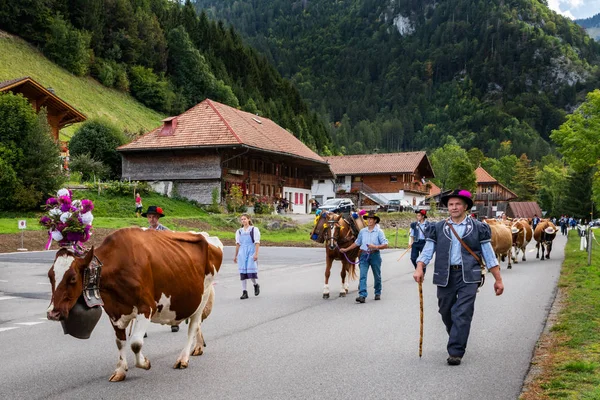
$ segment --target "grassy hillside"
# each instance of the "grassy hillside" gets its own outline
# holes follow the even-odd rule
[[[111,121],[121,128],[132,132],[147,131],[159,125],[164,116],[144,106],[128,95],[105,87],[89,77],[80,78],[75,76],[48,60],[34,47],[21,39],[0,31],[0,81],[29,76],[44,86],[53,88],[58,96],[84,114],[90,119],[96,117],[102,117]],[[77,128],[78,124],[61,130],[61,139],[68,140]]]

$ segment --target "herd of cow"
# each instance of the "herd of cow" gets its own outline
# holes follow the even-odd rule
[[[200,324],[210,313],[214,299],[213,281],[221,266],[223,255],[223,246],[220,240],[205,233],[143,230],[138,228],[123,228],[108,236],[98,248],[92,247],[86,254],[78,255],[67,249],[59,250],[48,273],[52,290],[52,300],[47,312],[48,319],[65,322],[72,318],[85,293],[95,293],[97,298],[91,307],[102,305],[114,328],[119,355],[116,369],[110,377],[109,381],[121,381],[125,379],[128,368],[126,353],[127,336],[135,358],[135,366],[146,370],[151,368],[150,361],[142,353],[145,333],[150,323],[177,325],[189,319],[187,341],[174,366],[179,369],[187,368],[190,356],[202,355],[204,343]],[[525,248],[532,238],[537,242],[538,253],[542,249],[541,259],[548,258],[558,229],[549,220],[541,220],[534,232],[529,221],[521,219],[509,222],[486,219],[492,231],[492,245],[499,259],[508,259],[508,268],[512,267],[511,261],[517,262],[519,252],[523,251],[522,260],[526,261]],[[344,219],[330,212],[330,216],[322,215],[311,234],[314,240],[327,243],[327,265],[324,298],[329,298],[328,278],[332,260],[342,260],[342,288],[340,296],[347,294],[346,274],[355,279],[354,267],[357,254],[341,255],[339,248],[350,244],[354,235],[361,226],[348,226]],[[89,279],[97,272],[97,279]],[[90,287],[90,282],[98,286]]]
[[[518,263],[519,252],[522,252],[522,261],[526,261],[526,254],[525,249],[533,238],[536,242],[536,258],[540,258],[540,248],[541,250],[541,260],[549,258],[552,248],[552,243],[558,231],[557,227],[549,220],[543,220],[533,229],[530,220],[523,218],[511,220],[505,220],[486,219],[483,221],[490,226],[492,237],[492,246],[499,261],[508,260],[507,269],[512,269],[512,262]]]

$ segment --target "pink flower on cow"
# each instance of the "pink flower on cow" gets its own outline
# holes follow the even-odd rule
[[[94,208],[93,202],[91,200],[85,199],[81,201],[81,212],[84,214],[93,210]]]
[[[61,204],[60,208],[62,212],[66,212],[71,211],[71,198],[67,196],[61,196],[59,199],[59,200]]]

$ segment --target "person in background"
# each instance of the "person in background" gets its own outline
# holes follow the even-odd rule
[[[370,211],[363,217],[367,219],[367,227],[361,229],[355,242],[349,246],[338,251],[345,253],[359,246],[362,251],[359,259],[360,265],[359,296],[355,299],[357,303],[365,303],[367,295],[367,278],[369,267],[370,266],[372,270],[374,278],[374,288],[375,300],[380,300],[382,288],[381,269],[382,258],[379,251],[388,247],[388,242],[382,229],[379,228],[380,217],[373,211]]]
[[[504,287],[498,263],[491,244],[491,231],[489,225],[472,219],[466,213],[473,205],[471,193],[465,190],[456,190],[441,198],[442,204],[447,207],[450,215],[448,219],[435,223],[428,233],[425,248],[417,260],[417,266],[412,278],[418,283],[423,283],[425,268],[436,253],[433,278],[433,282],[437,287],[438,308],[449,337],[447,345],[448,356],[447,363],[454,366],[460,364],[465,353],[473,316],[476,295],[482,279],[482,257],[488,270],[495,277],[494,290],[497,297],[503,293]]]
[[[236,245],[234,259],[234,263],[237,263],[243,290],[242,295],[240,299],[248,299],[247,284],[247,280],[250,279],[254,286],[254,295],[258,296],[260,292],[260,286],[258,282],[258,259],[260,243],[260,233],[259,229],[253,226],[251,218],[248,214],[241,214],[240,219],[242,227],[236,231],[235,241]]]
[[[148,229],[152,230],[161,231],[171,231],[166,227],[159,223],[159,219],[165,216],[161,207],[153,206],[149,206],[146,212],[142,214],[142,217],[147,217],[149,225]],[[171,325],[171,332],[179,332],[179,326],[177,325]]]
[[[143,210],[142,200],[139,193],[136,193],[135,198],[135,209],[136,217],[138,217],[139,218]]]
[[[540,221],[540,219],[537,214],[534,214],[534,216],[532,220],[532,225],[534,232],[536,228]]]
[[[426,210],[419,210],[415,211],[416,217],[416,221],[411,223],[410,227],[409,248],[411,248],[411,261],[416,269],[416,261],[418,257],[422,251],[425,245],[426,241],[426,232],[430,225],[427,219],[427,214]]]

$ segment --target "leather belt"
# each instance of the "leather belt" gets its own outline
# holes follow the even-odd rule
[[[462,265],[450,265],[450,268],[453,270],[458,270],[462,269]]]

